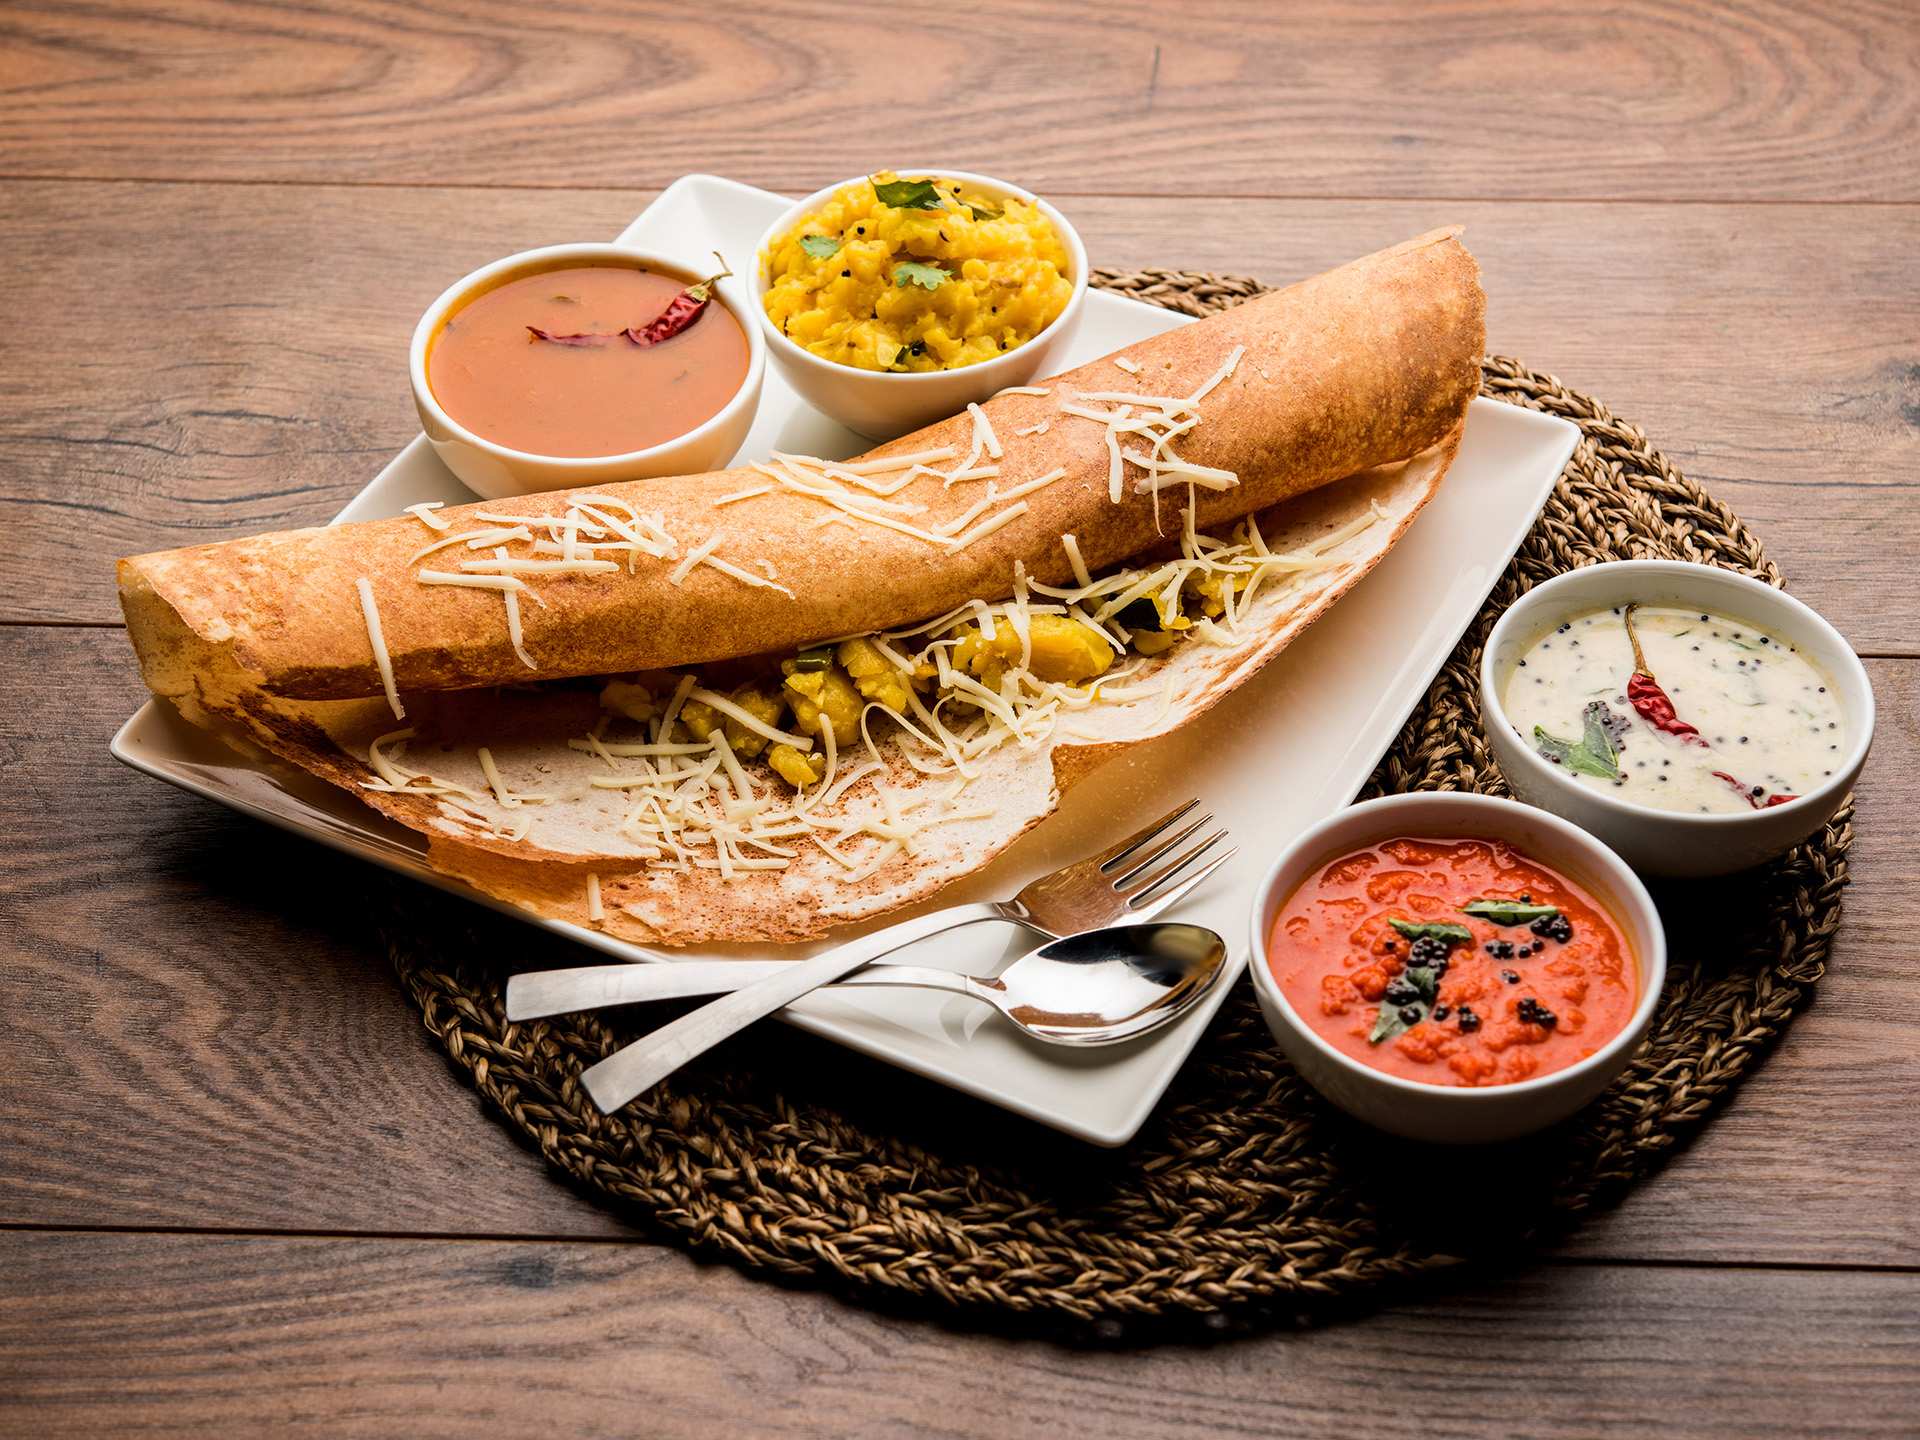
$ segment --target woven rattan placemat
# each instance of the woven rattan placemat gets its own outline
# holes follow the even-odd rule
[[[1375,1136],[1330,1111],[1279,1058],[1245,982],[1236,989],[1147,1127],[1124,1151],[1097,1151],[779,1025],[764,1025],[715,1052],[613,1118],[599,1115],[578,1084],[579,1071],[662,1017],[618,1012],[508,1026],[502,1014],[506,967],[460,958],[494,953],[500,923],[472,907],[408,890],[383,927],[394,962],[432,1034],[500,1116],[578,1187],[656,1235],[759,1271],[990,1324],[1024,1323],[1106,1336],[1198,1322],[1218,1326],[1307,1318],[1385,1285],[1480,1257],[1506,1259],[1620,1192],[1702,1124],[1812,992],[1836,929],[1851,832],[1851,808],[1779,864],[1664,903],[1673,949],[1666,993],[1642,1055],[1603,1098],[1567,1124],[1525,1143],[1470,1152],[1432,1150]],[[1780,577],[1746,527],[1599,403],[1509,359],[1486,360],[1483,393],[1575,421],[1584,435],[1531,535],[1371,781],[1368,794],[1424,789],[1505,791],[1480,732],[1474,671],[1492,620],[1527,587],[1579,564],[1615,558],[1671,557],[1729,567],[1777,584]],[[1196,315],[1231,305],[1265,288],[1250,280],[1174,271],[1099,272],[1102,288]],[[514,935],[513,966],[581,963],[579,952],[531,931]]]

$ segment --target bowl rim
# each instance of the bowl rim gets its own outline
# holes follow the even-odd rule
[[[1829,815],[1857,779],[1870,749],[1876,722],[1876,706],[1869,675],[1849,642],[1818,612],[1785,591],[1733,571],[1687,561],[1646,559],[1601,562],[1561,573],[1527,591],[1508,607],[1489,633],[1478,668],[1482,727],[1490,736],[1497,731],[1516,741],[1514,750],[1530,776],[1539,777],[1563,793],[1574,795],[1612,817],[1703,832],[1747,826],[1760,829],[1793,814]],[[1857,736],[1830,778],[1788,804],[1766,809],[1705,814],[1664,810],[1615,797],[1600,789],[1581,785],[1537,755],[1517,733],[1499,696],[1495,662],[1503,643],[1521,629],[1525,620],[1551,605],[1556,594],[1601,572],[1682,576],[1726,589],[1731,595],[1757,597],[1762,604],[1779,604],[1810,628],[1827,650],[1815,662],[1827,671],[1846,670],[1864,698]]]
[[[962,375],[991,376],[995,365],[1011,369],[1013,362],[1070,323],[1083,305],[1090,283],[1089,261],[1080,233],[1051,202],[1013,183],[980,173],[937,166],[887,167],[839,180],[794,203],[763,230],[755,245],[749,289],[755,313],[769,348],[785,361],[802,364],[836,376],[854,375],[894,383],[895,388],[923,387]],[[765,309],[764,298],[769,282],[765,257],[770,242],[842,189],[882,172],[958,181],[1034,204],[1062,236],[1072,268],[1070,298],[1059,314],[1019,348],[977,363],[952,369],[910,373],[867,370],[816,356],[778,331]]]
[[[1272,1000],[1289,1028],[1327,1061],[1359,1080],[1426,1103],[1489,1107],[1519,1097],[1542,1095],[1572,1086],[1597,1071],[1622,1068],[1630,1052],[1640,1044],[1665,988],[1668,945],[1663,921],[1647,887],[1623,859],[1589,833],[1553,813],[1512,800],[1470,792],[1416,791],[1380,797],[1336,811],[1295,838],[1269,866],[1256,890],[1249,922],[1251,935],[1250,968],[1256,988]],[[1381,817],[1378,825],[1362,823],[1360,827],[1389,837],[1396,828],[1390,818],[1417,804],[1457,810],[1495,819],[1519,817],[1550,830],[1582,856],[1609,886],[1595,897],[1618,911],[1632,910],[1652,937],[1651,953],[1641,956],[1641,994],[1625,1025],[1600,1050],[1570,1066],[1524,1080],[1483,1086],[1452,1086],[1394,1076],[1361,1063],[1322,1038],[1294,1009],[1270,968],[1265,920],[1282,870],[1326,846],[1325,836],[1334,829],[1355,823],[1354,816]],[[1484,838],[1466,833],[1459,838]]]
[[[417,322],[409,346],[409,375],[417,406],[445,431],[445,438],[461,442],[506,463],[585,472],[600,471],[611,465],[640,464],[706,438],[735,419],[741,407],[755,405],[763,380],[767,347],[758,327],[747,322],[716,286],[714,296],[740,325],[749,345],[747,372],[728,403],[695,428],[643,449],[588,456],[562,456],[518,449],[488,439],[452,417],[433,394],[426,370],[429,343],[455,305],[504,272],[571,260],[617,260],[664,272],[693,284],[704,278],[689,265],[656,252],[612,242],[567,242],[515,252],[477,268],[449,286],[426,308]]]

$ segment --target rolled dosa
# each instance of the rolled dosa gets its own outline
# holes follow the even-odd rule
[[[1080,369],[880,448],[875,459],[937,451],[963,457],[990,434],[1004,483],[1027,499],[992,511],[997,527],[965,546],[937,542],[983,509],[981,476],[904,474],[888,492],[898,509],[855,518],[754,468],[597,488],[594,514],[650,515],[674,545],[591,574],[529,573],[519,645],[503,621],[502,593],[421,584],[421,549],[448,540],[438,564],[457,564],[467,532],[540,516],[519,553],[553,553],[553,518],[588,502],[576,491],[443,511],[435,532],[414,517],[280,534],[123,560],[120,583],[131,635],[149,685],[196,723],[330,780],[428,839],[428,863],[490,895],[644,944],[800,940],[925,897],[1000,853],[1103,760],[1199,716],[1288,644],[1387,554],[1443,480],[1477,385],[1484,310],[1472,259],[1449,230],[1435,233],[1155,339]],[[1032,732],[1003,730],[960,765],[950,743],[914,739],[912,716],[868,704],[854,770],[795,791],[763,769],[742,775],[721,740],[689,742],[669,718],[619,736],[599,687],[572,680],[675,669],[676,694],[716,694],[729,661],[762,675],[801,646],[832,636],[917,635],[943,644],[956,608],[1021,629],[1030,585],[1067,600],[1235,553],[1264,578],[1241,604],[1160,654],[1123,654],[1124,682],[1086,686],[1074,707],[1035,710]],[[1204,397],[1159,413],[1187,417],[1174,449],[1185,471],[1161,494],[1139,493],[1152,468],[1126,461],[1115,500],[1115,432],[1077,410],[1125,411],[1129,396]],[[675,790],[711,750],[674,839],[649,825],[625,788],[641,753],[666,741]],[[729,848],[714,837],[742,816],[777,815],[784,834]],[[731,571],[696,564],[703,554],[727,556]],[[378,642],[361,591],[377,598]],[[381,662],[398,685],[391,709]]]
[[[1362,472],[1260,513],[1253,522],[1274,554],[1315,552],[1322,565],[1273,578],[1224,640],[1184,642],[1141,667],[1127,698],[1102,700],[1050,727],[1038,745],[1002,744],[981,757],[957,795],[952,774],[917,768],[898,734],[881,733],[884,773],[813,812],[826,825],[881,807],[924,825],[906,847],[887,839],[889,824],[835,839],[832,847],[788,843],[779,869],[725,872],[702,847],[692,863],[650,863],[621,825],[621,793],[591,788],[608,764],[581,742],[603,714],[594,688],[562,683],[410,697],[408,765],[426,767],[435,781],[459,788],[455,805],[443,793],[377,787],[369,749],[397,725],[384,700],[299,701],[270,696],[212,665],[199,672],[193,693],[178,702],[187,717],[349,790],[375,809],[427,837],[427,863],[483,893],[547,918],[573,921],[635,943],[658,946],[799,941],[869,920],[928,896],[998,856],[1106,761],[1196,719],[1280,652],[1385,556],[1438,488],[1457,449],[1458,430],[1413,460]],[[543,794],[537,807],[499,797],[505,795]],[[488,777],[478,759],[482,745],[495,772]]]
[[[378,696],[384,685],[357,582],[367,580],[399,692],[438,691],[707,662],[792,648],[820,638],[889,626],[1011,593],[1016,560],[1033,579],[1056,584],[1072,575],[1061,535],[1074,534],[1084,563],[1097,570],[1149,549],[1164,533],[1159,496],[1109,493],[1110,445],[1103,425],[1061,411],[1065,396],[1117,392],[1186,396],[1240,355],[1177,448],[1185,461],[1238,476],[1232,487],[1198,493],[1195,520],[1202,529],[1229,522],[1342,477],[1431,450],[1456,429],[1477,386],[1485,313],[1475,265],[1453,229],[1434,232],[1126,349],[1137,375],[1102,359],[1045,383],[1048,394],[1003,393],[982,407],[1010,478],[1065,472],[996,531],[958,550],[872,523],[821,525],[822,502],[780,487],[728,504],[724,499],[766,483],[752,468],[596,487],[596,492],[658,519],[673,549],[625,574],[544,576],[523,615],[525,660],[509,640],[498,593],[418,583],[415,555],[430,535],[414,517],[306,529],[123,559],[119,582],[131,639],[153,690],[181,698],[213,663],[271,695],[311,700]],[[878,448],[869,458],[969,447],[976,421],[965,414]],[[455,530],[488,526],[478,515],[548,516],[567,501],[564,491],[443,511]],[[976,487],[948,487],[922,480],[913,528],[928,532],[970,509]],[[680,575],[678,559],[705,546],[746,572],[782,578],[752,585],[708,565]]]

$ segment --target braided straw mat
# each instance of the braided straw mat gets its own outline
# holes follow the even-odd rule
[[[1673,951],[1665,998],[1642,1054],[1608,1094],[1570,1122],[1528,1142],[1476,1151],[1440,1151],[1374,1136],[1330,1110],[1279,1057],[1246,983],[1240,983],[1145,1130],[1123,1151],[1098,1151],[780,1025],[763,1025],[685,1070],[613,1118],[600,1116],[578,1083],[580,1071],[661,1018],[657,1012],[604,1012],[510,1026],[502,1017],[506,969],[582,963],[580,953],[529,929],[496,965],[463,957],[500,953],[498,923],[472,907],[409,889],[383,925],[391,955],[430,1032],[501,1117],[577,1187],[658,1235],[756,1270],[979,1324],[1103,1336],[1308,1321],[1387,1285],[1477,1258],[1508,1259],[1618,1194],[1700,1126],[1812,992],[1835,933],[1851,835],[1851,807],[1783,861],[1665,905]],[[1367,795],[1437,788],[1506,793],[1481,734],[1474,674],[1494,617],[1531,585],[1578,565],[1618,558],[1668,557],[1719,565],[1779,584],[1779,574],[1745,526],[1599,403],[1506,358],[1484,362],[1483,394],[1573,420],[1584,435],[1529,538],[1373,778]],[[1103,289],[1199,316],[1264,290],[1246,279],[1159,270],[1096,275]]]

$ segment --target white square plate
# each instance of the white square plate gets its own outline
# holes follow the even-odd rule
[[[1177,914],[1221,932],[1233,952],[1232,970],[1183,1021],[1133,1045],[1081,1052],[1031,1042],[967,999],[912,991],[811,995],[787,1012],[794,1024],[1099,1145],[1118,1146],[1133,1138],[1245,966],[1251,893],[1272,857],[1302,829],[1352,800],[1443,663],[1530,527],[1578,439],[1576,426],[1536,412],[1474,400],[1458,458],[1440,492],[1394,551],[1301,639],[1202,719],[1107,766],[1068,796],[1058,813],[981,871],[939,895],[933,905],[1010,896],[1028,881],[1145,824],[1175,801],[1196,794],[1229,829],[1240,850]],[[447,890],[492,903],[425,867],[422,840],[319,780],[264,771],[180,719],[171,707],[149,702],[114,737],[113,755],[142,772]],[[716,248],[739,264],[788,200],[722,178],[694,175],[674,183],[619,238],[696,267]],[[865,442],[801,402],[769,366],[759,417],[741,453],[751,459],[777,449],[841,458],[866,448]],[[421,437],[408,445],[335,519],[390,517],[420,500],[471,501]],[[1094,290],[1063,370],[1186,322],[1186,317]],[[977,928],[917,946],[913,962],[980,971],[1019,938],[1011,926],[1003,936]],[[494,907],[625,960],[671,962],[672,957],[500,906]],[[767,948],[725,947],[686,953],[687,958],[765,953]],[[821,946],[771,947],[798,960]]]

